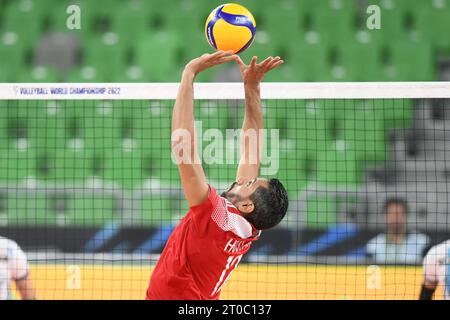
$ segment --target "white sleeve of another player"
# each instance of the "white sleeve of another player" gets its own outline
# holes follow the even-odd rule
[[[10,271],[11,276],[13,280],[20,280],[26,278],[28,274],[28,263],[25,254],[17,244],[11,240],[8,245],[8,263]]]
[[[437,284],[440,280],[440,267],[439,260],[443,259],[443,254],[445,257],[445,245],[441,244],[434,247],[429,251],[425,257],[423,262],[424,276],[427,283]]]

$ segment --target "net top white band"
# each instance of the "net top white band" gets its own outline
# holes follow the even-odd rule
[[[261,99],[397,99],[450,98],[450,82],[367,82],[363,83],[261,83]],[[44,83],[40,84],[20,83],[2,83],[0,87],[0,100],[139,100],[143,99],[158,100],[172,100],[176,98],[179,84],[175,83],[67,83]],[[196,100],[244,100],[244,88],[242,83],[195,83],[194,96]]]

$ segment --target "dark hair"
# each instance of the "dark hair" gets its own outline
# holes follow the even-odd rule
[[[387,213],[387,210],[390,205],[399,205],[403,206],[404,210],[407,215],[408,211],[408,207],[407,203],[404,199],[398,198],[390,198],[386,200],[384,207],[384,213]]]
[[[288,197],[287,192],[284,187],[278,179],[270,179],[268,188],[263,187],[259,187],[250,197],[254,204],[254,211],[245,218],[257,229],[263,230],[275,227],[284,217],[288,208]]]

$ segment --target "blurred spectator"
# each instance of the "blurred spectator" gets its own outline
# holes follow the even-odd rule
[[[374,263],[381,264],[417,264],[421,263],[423,252],[429,241],[428,236],[414,232],[408,232],[407,227],[407,221],[408,209],[407,204],[404,200],[394,198],[387,201],[384,207],[386,229],[386,233],[377,236],[368,242],[366,249],[367,254],[373,259]]]

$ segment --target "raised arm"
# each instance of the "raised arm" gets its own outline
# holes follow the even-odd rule
[[[194,94],[193,85],[196,75],[205,70],[211,67],[228,62],[232,60],[236,60],[236,57],[230,52],[219,51],[213,54],[205,54],[200,57],[193,60],[187,64],[183,73],[177,97],[173,111],[172,122],[172,151],[177,162],[184,191],[187,200],[190,206],[194,206],[202,203],[208,197],[208,187],[204,171],[199,159],[196,141],[194,122]]]
[[[245,65],[243,61],[239,58],[236,59],[240,68],[244,83],[246,105],[241,137],[241,157],[237,173],[236,181],[245,182],[258,177],[261,159],[260,158],[260,149],[263,147],[260,145],[263,126],[263,117],[260,94],[260,84],[266,73],[284,63],[279,57],[274,58],[270,57],[257,65],[257,57],[253,57],[250,65]]]

